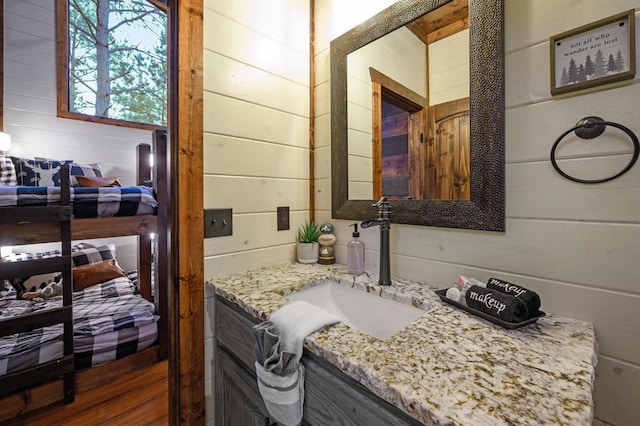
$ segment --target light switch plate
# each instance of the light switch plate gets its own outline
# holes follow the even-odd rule
[[[290,230],[290,223],[289,206],[285,207],[277,207],[277,231],[286,230]]]
[[[227,236],[232,235],[233,228],[232,215],[232,209],[204,209],[204,238]]]

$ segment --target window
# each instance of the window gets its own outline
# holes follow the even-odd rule
[[[157,0],[57,0],[58,116],[142,128],[167,126],[167,21],[166,12]]]

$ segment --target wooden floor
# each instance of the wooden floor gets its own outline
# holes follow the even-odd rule
[[[124,376],[107,385],[99,387],[77,394],[74,403],[67,405],[58,405],[46,408],[6,423],[10,425],[63,425],[67,426],[76,425],[126,425],[130,426],[147,425],[163,425],[168,424],[168,361],[163,361],[152,366]]]

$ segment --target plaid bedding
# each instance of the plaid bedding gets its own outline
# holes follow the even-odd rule
[[[80,291],[73,293],[74,317],[77,315],[84,316],[84,313],[78,314],[78,303],[89,303],[93,301],[99,301],[102,299],[114,298],[136,294],[137,291],[133,283],[126,277],[118,277],[93,286],[88,287]]]
[[[62,335],[53,340],[45,342],[37,347],[9,355],[0,359],[0,375],[21,370],[27,368],[39,365],[40,364],[57,359],[62,357],[64,352],[63,346]]]
[[[84,353],[82,366],[86,364],[87,352],[90,360],[115,359],[144,344],[148,343],[147,347],[154,343],[157,333],[158,316],[154,314],[155,305],[138,295],[134,286],[128,278],[120,277],[91,287],[73,294],[74,346],[80,345]],[[51,349],[53,344],[61,339],[63,332],[63,324],[57,324],[53,326],[41,328],[0,338],[0,374],[21,370],[25,364],[37,361],[44,362],[51,359]],[[9,290],[0,300],[0,319],[2,319],[61,306],[62,297],[58,296],[45,301],[16,300]],[[87,347],[87,341],[95,343],[96,347],[92,349]],[[102,357],[101,352],[109,353]],[[138,341],[144,336],[144,341]],[[111,344],[109,349],[107,341]],[[153,333],[153,337],[147,335]],[[62,355],[61,350],[58,357]]]
[[[160,317],[155,317],[155,321],[149,324],[133,327],[94,336],[74,336],[74,344],[75,366],[77,370],[102,364],[148,348],[156,342],[158,332],[156,320]],[[56,338],[42,343],[41,345],[0,358],[0,375],[35,366],[42,363],[63,357],[63,348],[62,335]]]
[[[124,357],[147,348],[156,342],[158,333],[157,324],[157,316],[155,322],[137,327],[130,327],[117,331],[90,336],[82,336],[74,338],[75,366],[77,370],[95,366]]]
[[[140,296],[133,295],[115,298],[89,302],[74,303],[74,334],[95,335],[100,334],[105,332],[116,331],[127,327],[136,326],[153,322],[154,318],[154,305]]]
[[[154,214],[157,204],[151,188],[139,186],[140,187],[101,187],[97,188],[83,187],[71,187],[71,198],[74,218],[100,217],[127,216],[150,214]],[[60,199],[60,187],[10,186],[0,186],[0,207],[19,206],[41,206],[58,203]]]
[[[57,324],[52,326],[37,329],[30,331],[2,337],[0,340],[0,357],[4,357],[13,354],[22,352],[38,346],[46,342],[60,337],[63,332],[63,324]]]
[[[41,301],[19,300],[15,298],[15,290],[11,289],[0,300],[0,320],[38,312],[61,306],[61,297],[47,301]]]

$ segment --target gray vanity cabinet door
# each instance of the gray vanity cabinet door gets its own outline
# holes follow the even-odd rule
[[[231,358],[224,350],[218,350],[218,363],[216,384],[219,390],[216,401],[216,424],[227,426],[268,426],[273,423],[269,418],[265,407],[257,388],[256,379]]]
[[[230,305],[217,301],[216,306],[216,332],[215,375],[216,393],[215,397],[216,417],[216,424],[222,426],[269,426],[275,423],[270,418],[260,394],[257,385],[253,363],[253,337],[251,330],[253,323],[249,317],[242,314]]]
[[[241,311],[236,307],[219,300],[216,306],[216,322],[215,326],[218,345],[225,349],[241,362],[255,375],[255,356],[253,350],[255,340],[253,335],[252,328],[258,322],[245,313]]]

